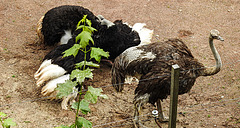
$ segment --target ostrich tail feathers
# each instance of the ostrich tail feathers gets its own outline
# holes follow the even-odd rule
[[[36,31],[39,38],[40,42],[43,42],[44,41],[44,37],[42,33],[42,24],[44,16],[42,16],[37,23],[37,26]]]

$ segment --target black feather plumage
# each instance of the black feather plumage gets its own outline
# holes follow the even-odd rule
[[[42,23],[42,28],[41,30],[44,37],[44,43],[48,45],[53,45],[58,43],[63,35],[65,34],[64,30],[71,30],[73,35],[73,33],[76,29],[76,27],[78,23],[83,17],[85,15],[87,15],[87,19],[91,20],[92,24],[93,27],[97,29],[101,26],[99,21],[97,17],[90,11],[87,9],[80,6],[68,5],[62,5],[64,6],[59,6],[49,10],[44,16]]]

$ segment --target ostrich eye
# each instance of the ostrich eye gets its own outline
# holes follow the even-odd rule
[[[211,35],[213,39],[218,39],[219,37],[219,35],[215,33],[211,34]]]
[[[212,36],[213,39],[218,39],[216,40],[224,41],[224,39],[220,36]]]

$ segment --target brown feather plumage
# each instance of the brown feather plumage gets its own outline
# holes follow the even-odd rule
[[[166,120],[163,115],[161,107],[161,102],[158,100],[163,100],[170,94],[171,76],[171,69],[172,65],[176,64],[180,67],[179,84],[179,95],[189,92],[192,87],[197,77],[202,76],[206,76],[213,75],[219,72],[222,65],[220,56],[217,51],[213,44],[213,39],[224,41],[219,35],[219,31],[215,30],[210,30],[209,45],[216,61],[215,67],[204,67],[204,65],[196,60],[193,56],[191,52],[188,48],[184,43],[184,42],[178,39],[170,39],[166,41],[162,42],[151,43],[151,44],[132,47],[124,51],[121,55],[116,58],[112,68],[112,82],[114,86],[117,91],[123,91],[124,81],[127,76],[136,76],[139,80],[139,84],[135,90],[134,107],[135,105],[134,122],[135,127],[140,124],[139,119],[139,113],[141,110],[141,105],[148,102],[154,105],[157,101],[157,108],[160,113],[159,116],[159,120],[162,121]]]
[[[163,42],[158,42],[146,45],[140,46],[136,46],[136,49],[140,50],[143,52],[137,57],[138,59],[132,61],[128,61],[126,54],[131,54],[125,52],[115,59],[115,62],[112,69],[112,81],[117,91],[122,91],[123,87],[124,80],[127,75],[134,76],[137,74],[141,74],[138,86],[135,91],[135,101],[141,96],[147,93],[150,94],[149,102],[153,104],[159,99],[166,99],[170,92],[170,80],[171,66],[175,64],[179,65],[182,72],[180,74],[180,81],[179,94],[183,94],[189,91],[192,87],[194,83],[196,78],[199,77],[199,70],[189,70],[192,69],[198,69],[204,67],[203,64],[199,63],[193,56],[191,52],[188,48],[184,43],[184,42],[178,39],[170,39]],[[151,59],[145,58],[141,58],[141,55],[147,54],[150,53],[156,56],[154,59],[150,58]],[[133,49],[132,54],[135,54]]]

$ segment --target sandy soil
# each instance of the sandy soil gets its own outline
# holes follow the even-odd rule
[[[68,4],[84,6],[92,11],[96,15],[100,14],[112,21],[117,19],[121,19],[131,25],[138,22],[142,22],[146,23],[148,28],[154,29],[154,34],[153,41],[162,40],[169,38],[177,37],[184,40],[193,53],[196,58],[207,66],[213,66],[215,63],[207,42],[208,40],[209,31],[214,28],[220,31],[226,42],[216,42],[216,46],[222,58],[223,64],[222,70],[216,75],[209,77],[200,77],[196,82],[193,88],[189,93],[179,96],[178,117],[177,127],[192,128],[240,128],[240,55],[239,51],[240,45],[240,0],[151,0],[70,0],[66,1],[62,0],[1,0],[0,3],[0,103],[0,111],[6,113],[9,117],[14,118],[18,128],[50,128],[58,126],[61,124],[70,125],[74,120],[74,112],[69,110],[62,110],[59,102],[41,99],[37,92],[33,75],[41,63],[42,58],[53,48],[37,43],[37,36],[35,30],[36,24],[39,18],[48,10],[56,6]],[[102,87],[104,94],[108,95],[109,99],[107,100],[100,99],[98,103],[91,106],[92,113],[84,117],[93,122],[93,127],[120,127],[127,128],[132,127],[133,107],[133,93],[136,86],[135,84],[125,86],[123,93],[116,93],[110,85],[110,68],[104,65],[94,72],[94,79],[89,84],[95,87]],[[148,104],[144,105],[143,114],[144,116],[140,118],[147,127],[158,127],[149,113],[156,108]],[[163,101],[164,111],[168,115],[169,99]],[[168,127],[163,122],[162,127]]]

